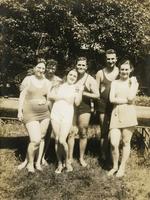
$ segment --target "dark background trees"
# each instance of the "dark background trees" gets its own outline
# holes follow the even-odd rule
[[[51,58],[57,59],[59,63],[58,69],[58,73],[60,73],[70,66],[75,58],[79,55],[86,55],[91,61],[91,70],[94,72],[104,65],[104,53],[107,48],[114,48],[117,52],[119,59],[127,56],[131,59],[135,66],[137,74],[142,75],[144,68],[149,68],[145,63],[145,58],[148,57],[149,41],[150,32],[149,27],[150,14],[149,13],[149,0],[89,0],[29,0],[0,0],[1,29],[0,41],[1,51],[0,49],[1,64],[1,76],[9,79],[14,79],[18,73],[19,74],[27,70],[30,66],[35,64],[38,56],[43,57],[46,59]],[[142,68],[138,66],[143,66]]]

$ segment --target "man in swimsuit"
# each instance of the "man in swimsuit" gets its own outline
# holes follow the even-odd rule
[[[53,59],[49,59],[48,61],[47,59],[46,68],[46,74],[45,74],[47,79],[51,82],[52,85],[51,90],[56,87],[60,84],[62,83],[62,79],[55,75],[58,63],[57,61]],[[50,139],[52,131],[51,123],[50,122],[46,136],[45,143],[46,141],[44,152],[42,157],[42,161],[41,161],[43,165],[47,166],[48,164],[45,158],[45,154],[47,153],[49,147],[50,141]],[[51,100],[49,103],[49,109],[51,110],[53,102]]]
[[[79,161],[82,166],[86,168],[87,164],[84,159],[84,156],[87,144],[87,133],[91,115],[91,100],[92,98],[96,99],[99,98],[99,92],[96,80],[90,75],[91,74],[86,73],[87,69],[87,59],[84,57],[79,57],[77,61],[76,68],[79,75],[78,74],[79,79],[78,79],[77,83],[79,87],[84,86],[83,94],[81,103],[80,104],[77,108],[77,119],[79,131],[79,136],[80,142],[79,140],[80,156]],[[70,163],[71,161],[73,156],[72,156],[74,144],[74,136],[70,137],[69,138],[68,144],[69,146],[69,155]]]
[[[109,101],[110,86],[112,81],[116,79],[119,73],[118,67],[116,66],[117,58],[115,50],[111,49],[110,49],[106,51],[106,67],[98,71],[96,75],[96,79],[99,87],[100,96],[100,100],[98,100],[97,105],[97,111],[99,114],[100,125],[101,131],[101,143],[102,157],[105,161],[106,157],[106,152],[108,152],[108,139],[109,125],[110,117],[112,109],[112,106]]]

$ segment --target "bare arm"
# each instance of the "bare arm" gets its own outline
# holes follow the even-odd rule
[[[79,89],[78,87],[76,94],[75,95],[75,105],[78,106],[79,106],[82,100],[82,98],[84,87],[82,86],[81,85]]]
[[[18,107],[18,118],[21,122],[23,118],[23,106],[24,102],[28,87],[29,87],[30,77],[31,76],[26,76],[28,77],[25,77],[20,86],[20,90],[21,92],[20,93],[19,100],[18,104],[19,102]]]
[[[23,118],[23,106],[26,94],[27,90],[26,88],[22,90],[19,97],[19,101],[18,104],[19,102],[18,107],[18,118],[21,122]]]
[[[115,82],[112,82],[111,85],[110,93],[109,98],[111,103],[116,104],[124,104],[128,103],[128,99],[126,98],[122,98],[116,97],[115,88],[115,84],[116,86]]]
[[[103,78],[103,75],[102,70],[99,70],[96,74],[96,79],[98,87],[99,89]]]
[[[130,88],[128,96],[128,100],[131,101],[133,101],[136,96],[136,93],[137,95],[139,85],[136,78],[135,77],[131,77],[130,82],[131,85]]]
[[[56,87],[52,88],[53,89],[49,92],[48,96],[48,100],[56,101],[61,100],[67,100],[63,97],[58,95],[58,87]]]
[[[99,90],[100,90],[103,79],[103,74],[102,70],[99,70],[96,75],[96,79]]]
[[[98,99],[100,97],[98,85],[96,81],[92,76],[91,79],[90,79],[88,84],[90,91],[91,92],[83,91],[83,95],[88,97]]]

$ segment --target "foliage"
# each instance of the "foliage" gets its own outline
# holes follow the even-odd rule
[[[135,104],[139,106],[145,106],[150,107],[150,97],[146,96],[137,96],[135,100]]]
[[[141,1],[139,0],[105,0],[107,1],[99,0],[32,0],[28,1],[22,0],[0,0],[1,25],[0,23],[1,31],[0,44],[1,48],[0,53],[2,69],[2,72],[10,71],[11,75],[24,71],[31,64],[35,63],[37,56],[41,56],[46,58],[55,57],[61,64],[62,69],[66,68],[65,64],[69,59],[77,56],[82,48],[88,48],[91,56],[96,53],[103,53],[106,48],[114,48],[119,52],[120,56],[127,54],[134,59],[143,56],[145,49],[144,45],[148,43],[149,30],[148,25],[150,18],[148,7],[148,0]]]

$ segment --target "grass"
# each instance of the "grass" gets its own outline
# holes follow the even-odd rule
[[[56,157],[54,151],[54,140],[51,141],[48,157],[49,166],[44,168],[45,169],[41,172],[36,171],[35,175],[28,174],[26,170],[18,171],[16,166],[20,163],[25,154],[27,140],[25,136],[21,142],[16,142],[16,137],[8,133],[18,132],[17,138],[21,138],[21,131],[26,135],[24,128],[14,123],[6,122],[1,127],[1,131],[4,131],[5,135],[1,136],[1,141],[5,142],[4,138],[11,140],[15,143],[11,149],[10,144],[7,140],[6,145],[2,145],[0,152],[0,162],[1,164],[0,169],[1,173],[0,180],[0,196],[2,200],[40,200],[87,200],[127,200],[146,200],[150,198],[150,193],[149,189],[150,183],[149,176],[150,160],[145,161],[137,148],[133,147],[127,167],[127,172],[126,176],[122,178],[110,177],[107,176],[107,170],[104,169],[99,159],[99,137],[90,138],[87,149],[86,158],[89,164],[89,168],[84,168],[80,166],[77,158],[78,154],[78,140],[76,141],[75,152],[75,159],[73,165],[74,171],[69,173],[65,172],[58,175],[54,173],[56,166]],[[94,131],[91,128],[89,132]],[[6,129],[8,135],[6,135]]]

